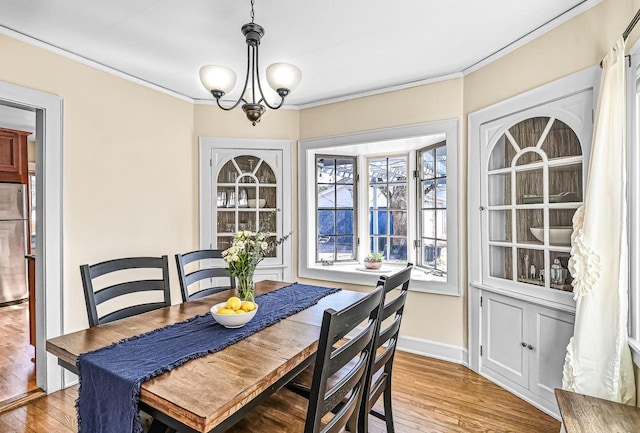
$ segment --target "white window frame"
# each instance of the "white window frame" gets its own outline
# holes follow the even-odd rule
[[[628,225],[629,247],[629,306],[628,341],[631,348],[633,360],[636,365],[640,367],[640,272],[638,268],[640,261],[640,178],[638,172],[640,165],[640,120],[640,42],[637,42],[629,52],[631,67],[627,68],[627,125],[628,129],[627,140],[627,163]]]
[[[373,286],[377,281],[381,274],[360,271],[361,263],[337,263],[327,267],[315,262],[315,243],[313,233],[315,233],[315,154],[352,155],[354,146],[385,141],[440,135],[439,141],[444,134],[447,145],[448,201],[447,225],[450,231],[448,235],[448,272],[446,281],[439,281],[428,275],[421,269],[413,269],[410,290],[431,293],[455,296],[460,296],[460,233],[462,229],[459,209],[462,208],[458,191],[458,151],[459,123],[457,119],[453,119],[363,132],[323,138],[300,140],[298,148],[299,202],[299,255],[298,268],[299,276],[321,280]],[[368,183],[363,179],[357,184],[359,201],[358,221],[368,221],[368,200],[365,207],[362,200],[368,198]],[[358,233],[360,240],[357,257],[361,260],[368,251],[368,243],[363,240],[368,239],[368,224],[360,224]],[[416,214],[410,205],[408,212],[408,238],[410,242],[417,237]],[[369,152],[365,155],[359,154],[358,161],[360,167],[365,167],[367,156],[381,156],[390,154],[389,149],[383,152]],[[401,269],[404,262],[397,264],[385,261],[385,266],[390,272]],[[416,182],[408,182],[410,201],[416,198]],[[416,158],[409,158],[409,174],[415,170]],[[409,262],[415,255],[415,249],[408,248]],[[425,144],[417,144],[413,150],[423,148]]]

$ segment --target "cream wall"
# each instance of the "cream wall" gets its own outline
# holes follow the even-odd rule
[[[63,120],[63,271],[64,333],[86,327],[87,322],[78,265],[124,256],[172,254],[192,247],[197,238],[197,218],[193,172],[194,160],[196,156],[193,135],[193,108],[191,104],[10,38],[0,35],[0,48],[3,58],[0,68],[0,80],[60,96],[64,99]],[[172,277],[173,297],[178,300],[177,281]]]

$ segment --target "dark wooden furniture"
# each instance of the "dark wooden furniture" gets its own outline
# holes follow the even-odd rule
[[[117,259],[103,262],[93,265],[81,265],[80,270],[82,279],[89,322],[90,327],[137,315],[171,305],[168,269],[168,259],[166,255],[161,257],[138,257]],[[97,311],[97,305],[109,300],[125,295],[138,292],[155,292],[161,292],[163,300],[159,302],[140,303],[128,306],[100,316]],[[129,281],[122,282],[95,290],[94,285],[94,279],[109,274],[130,269],[161,270],[161,278]]]
[[[235,279],[227,268],[213,267],[208,265],[206,261],[222,259],[222,250],[200,250],[182,254],[175,254],[176,261],[183,302],[196,299],[230,289],[235,289]],[[212,278],[225,278],[229,279],[229,285],[225,286],[215,286],[202,288],[202,286],[195,290],[190,291],[190,286],[198,283],[202,285],[204,281]],[[197,265],[198,269],[191,272],[186,272],[186,267],[192,263]]]
[[[562,418],[566,433],[599,433],[606,432],[625,433],[640,432],[640,408],[568,391],[555,388],[555,394]]]
[[[363,399],[362,412],[359,418],[360,430],[364,432],[368,431],[368,413],[386,422],[387,433],[394,432],[391,383],[393,362],[397,345],[397,341],[413,265],[409,263],[405,268],[390,276],[381,276],[377,284],[383,293],[383,308],[380,316],[379,331],[375,341],[376,355],[371,361],[371,366],[367,386],[367,397]],[[293,391],[308,398],[311,394],[311,368],[307,368],[304,372],[294,379],[287,387]],[[384,398],[384,414],[373,408],[373,407],[382,394]],[[399,293],[394,293],[397,288]],[[392,317],[392,320],[386,320]]]
[[[0,182],[9,182],[27,184],[28,180],[27,138],[30,132],[0,128]]]
[[[315,305],[216,353],[192,360],[177,368],[142,384],[140,398],[140,406],[142,410],[182,433],[223,431],[243,417],[244,413],[257,405],[262,395],[269,394],[289,381],[310,363],[317,350],[323,313],[327,308],[339,310],[361,299],[365,294],[358,292],[343,290],[322,299]],[[137,335],[208,312],[211,306],[227,299],[234,292],[226,291],[196,300],[153,311],[48,340],[46,349],[59,359],[60,364],[73,371],[78,355],[107,345],[125,338]],[[281,282],[263,281],[256,283],[256,296],[288,284]]]
[[[311,390],[311,397],[307,405],[293,403],[304,398],[284,388],[248,414],[245,418],[229,430],[229,433],[257,433],[283,431],[282,426],[287,426],[287,431],[296,431],[308,433],[326,433],[348,431],[353,433],[357,432],[357,422],[366,384],[368,368],[378,324],[382,290],[378,288],[366,297],[339,311],[329,309],[324,312]],[[345,336],[363,322],[363,326],[354,337],[342,345],[338,344]],[[350,368],[342,375],[343,368],[349,364]],[[335,374],[341,376],[336,380]]]
[[[404,307],[407,296],[411,273],[413,266],[410,262],[404,269],[390,276],[382,276],[377,284],[382,285],[383,299],[383,308],[380,317],[379,331],[375,339],[374,346],[377,354],[372,358],[368,385],[367,383],[368,396],[363,400],[362,413],[359,421],[361,431],[368,431],[368,413],[380,419],[385,421],[388,433],[394,433],[391,384],[393,364]],[[384,414],[372,408],[382,394],[383,395],[384,407]],[[396,297],[386,296],[395,289],[399,289],[399,293]],[[384,321],[393,317],[390,323]]]

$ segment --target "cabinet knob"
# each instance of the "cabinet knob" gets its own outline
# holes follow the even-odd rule
[[[521,342],[521,346],[523,347],[527,347],[527,343],[525,342]]]
[[[533,345],[529,344],[527,345],[528,349],[533,350],[535,347]]]
[[[481,206],[479,207],[480,211],[484,211],[485,209],[485,207],[483,206]]]

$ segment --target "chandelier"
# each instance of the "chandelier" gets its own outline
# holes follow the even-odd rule
[[[259,49],[260,41],[265,32],[264,28],[254,22],[254,0],[251,0],[251,22],[243,25],[241,30],[246,39],[247,47],[247,68],[242,93],[238,100],[227,108],[221,104],[220,99],[227,93],[234,88],[236,81],[236,74],[228,67],[216,65],[208,65],[201,67],[199,73],[202,84],[215,97],[218,107],[226,111],[234,110],[242,101],[242,109],[254,126],[259,122],[266,109],[264,105],[275,110],[283,106],[286,96],[298,85],[301,79],[301,70],[293,65],[285,63],[275,63],[266,68],[266,75],[269,86],[282,98],[277,105],[270,105],[263,92],[259,72]]]

